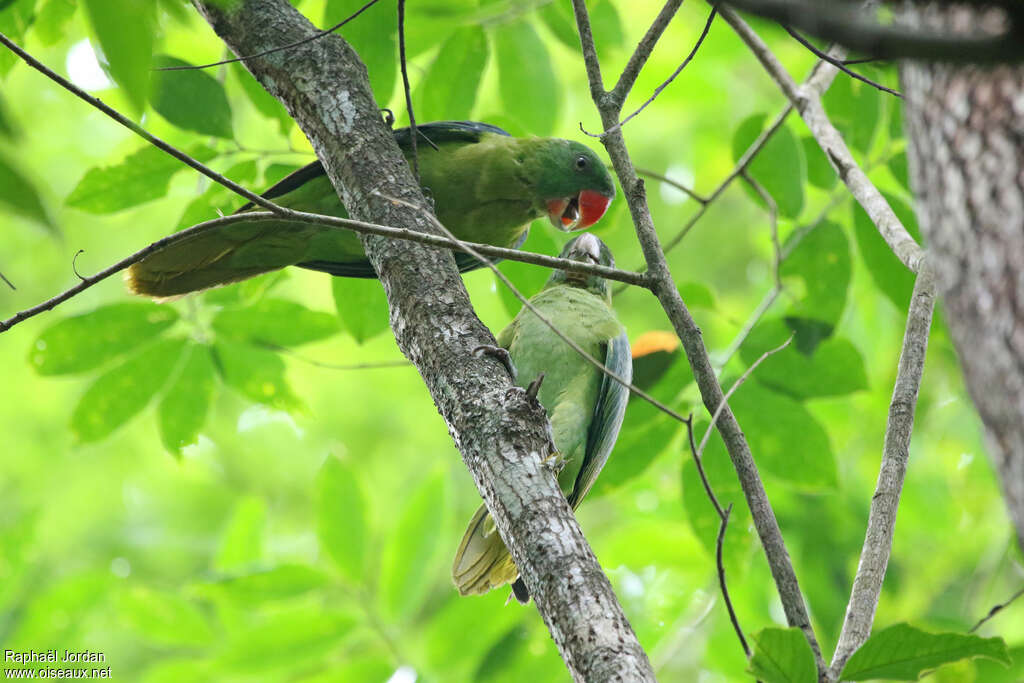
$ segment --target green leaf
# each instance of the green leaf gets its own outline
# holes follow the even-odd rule
[[[154,71],[150,97],[150,102],[154,109],[170,123],[182,129],[202,134],[230,139],[233,138],[232,113],[223,85],[211,75],[201,70],[160,71],[155,69],[171,67],[193,66],[188,62],[168,55],[158,55],[153,60]]]
[[[281,669],[301,667],[322,659],[333,650],[340,648],[346,636],[357,622],[352,615],[337,611],[326,611],[320,606],[309,606],[271,615],[246,628],[232,634],[223,651],[218,658],[218,664],[232,673],[237,672],[259,673],[265,680],[269,672]]]
[[[167,192],[171,178],[177,172],[188,168],[178,160],[153,146],[145,146],[127,157],[118,165],[90,169],[66,199],[65,205],[95,214],[111,213],[142,204],[164,196]],[[189,153],[192,157],[204,162],[213,158],[214,152],[206,147],[198,146],[190,148]]]
[[[197,442],[199,433],[206,421],[212,399],[217,385],[216,371],[208,346],[190,343],[185,351],[186,359],[161,400],[158,409],[158,423],[162,444],[173,455],[180,457],[184,447]]]
[[[120,618],[138,635],[150,642],[166,646],[203,646],[213,637],[213,632],[203,612],[193,603],[175,594],[158,591],[140,586],[133,586],[120,593],[117,600]]]
[[[35,8],[36,0],[6,0],[0,3],[0,32],[15,42],[21,42],[27,29],[32,25],[35,19]],[[0,76],[6,75],[14,65],[21,61],[14,53],[4,48],[0,53]]]
[[[205,302],[217,306],[246,306],[255,305],[270,291],[289,278],[288,271],[283,269],[266,273],[234,284],[205,291],[201,295]]]
[[[231,343],[217,342],[214,347],[215,360],[225,383],[251,400],[279,410],[287,411],[300,410],[303,406],[301,399],[295,395],[285,379],[285,364],[277,353],[252,346],[245,343]]]
[[[834,489],[837,484],[837,471],[835,459],[827,434],[822,426],[801,403],[785,395],[774,391],[756,382],[746,381],[729,400],[729,404],[743,429],[754,457],[762,471],[803,490],[817,491]],[[723,445],[717,433],[710,441]],[[726,382],[724,386],[731,386],[731,382]]]
[[[257,563],[263,557],[262,546],[263,531],[266,521],[266,505],[261,498],[247,497],[240,500],[236,506],[230,521],[222,536],[219,549],[214,562],[214,567],[219,570],[237,570]]]
[[[909,174],[908,159],[904,150],[892,156],[888,161],[887,165],[894,176],[900,184],[907,192],[911,192]]]
[[[552,2],[543,5],[537,9],[537,15],[556,39],[571,50],[580,51],[581,46],[571,9],[569,3]]]
[[[394,91],[398,69],[397,40],[397,15],[393,3],[376,3],[339,31],[355,50],[367,68],[370,82],[377,103],[382,107],[387,105]],[[365,0],[327,0],[324,15],[324,27],[332,26],[350,16],[365,4]]]
[[[595,0],[588,4],[588,8],[594,40],[600,57],[604,58],[611,49],[621,47],[624,42],[624,33],[621,20],[615,6],[611,0]],[[578,38],[576,48],[580,47]]]
[[[394,531],[390,533],[383,554],[380,579],[380,594],[384,611],[391,616],[409,616],[415,613],[426,594],[433,577],[428,571],[438,550],[437,536],[439,530],[443,528],[443,513],[445,501],[444,482],[440,476],[434,475],[426,478],[416,491],[406,501],[392,501],[400,511]]]
[[[715,299],[714,294],[710,288],[702,283],[692,282],[685,282],[678,285],[679,292],[687,307],[711,309],[715,308]]]
[[[59,230],[50,215],[41,197],[32,182],[28,180],[4,154],[0,154],[0,206],[4,206],[15,213],[39,223],[55,234]]]
[[[776,202],[780,215],[791,218],[798,217],[804,206],[804,189],[807,173],[803,150],[796,137],[786,125],[782,125],[769,139],[748,166],[748,173]],[[766,114],[755,114],[742,121],[733,136],[732,146],[733,160],[738,160],[761,133],[765,126]],[[744,183],[750,195],[763,205],[761,198],[748,184]]]
[[[851,258],[849,241],[839,224],[825,220],[804,237],[780,267],[780,274],[791,302],[789,310],[793,316],[819,320],[832,326],[837,324],[845,307],[851,276]]]
[[[293,125],[293,121],[282,104],[276,98],[266,91],[260,83],[239,63],[235,62],[230,65],[230,70],[240,85],[243,91],[259,113],[266,117],[278,122],[280,132],[285,135]]]
[[[956,633],[928,633],[906,623],[900,623],[874,633],[851,657],[842,671],[841,680],[857,681],[873,679],[916,680],[924,673],[946,664],[965,659],[982,657],[994,660],[1008,666],[1012,663],[1003,638],[983,638],[978,636]]]
[[[893,303],[901,311],[907,310],[913,288],[914,274],[903,265],[889,247],[867,214],[856,202],[853,206],[854,232],[860,254],[863,261],[876,285]],[[914,212],[905,202],[890,194],[882,192],[884,197],[898,218],[914,239],[921,243],[921,238]]]
[[[147,98],[154,37],[154,14],[155,4],[150,0],[84,0],[88,17],[98,40],[101,62],[105,61],[112,77],[124,90],[129,101],[137,111],[141,111]]]
[[[560,88],[545,45],[531,25],[524,20],[500,25],[492,34],[496,46],[499,74],[499,92],[507,114],[521,122],[529,133],[541,136],[551,134],[557,120],[560,100]]]
[[[766,683],[815,683],[818,679],[814,655],[801,630],[795,627],[785,629],[772,627],[763,629],[750,636],[754,646],[754,653],[751,657],[747,672]]]
[[[678,360],[682,354],[678,336],[673,332],[654,330],[642,334],[632,342],[633,384],[644,391],[650,391],[651,387],[655,385]]]
[[[139,301],[107,305],[86,314],[65,318],[43,331],[37,339],[28,355],[28,361],[40,375],[54,375],[81,372],[98,367],[110,360],[124,354],[163,332],[177,321],[178,313],[171,306]]]
[[[77,5],[75,0],[45,0],[40,7],[33,25],[33,34],[44,46],[52,46],[64,38],[67,24],[74,14]]]
[[[863,358],[858,350],[849,340],[842,338],[830,338],[817,344],[811,352],[803,352],[794,342],[788,347],[766,358],[755,370],[753,376],[760,383],[798,399],[842,395],[869,388]],[[792,333],[793,320],[767,319],[758,324],[740,349],[740,357],[749,366],[766,352],[780,346]]]
[[[281,299],[265,298],[246,308],[221,310],[213,319],[212,326],[217,333],[227,338],[246,341],[258,346],[265,345],[280,347],[289,347],[320,340],[336,334],[339,330],[339,322],[335,315],[311,310],[297,303]]]
[[[71,428],[77,440],[83,443],[97,441],[104,438],[144,409],[151,399],[164,385],[179,361],[185,342],[184,338],[158,340],[99,377],[86,391],[76,406],[71,419]]]
[[[821,189],[829,190],[834,187],[838,179],[838,175],[828,160],[821,148],[813,136],[808,135],[801,138],[801,143],[807,164],[807,178],[809,183]]]
[[[471,114],[488,57],[488,47],[486,34],[480,26],[472,25],[459,28],[443,43],[436,58],[427,71],[422,82],[422,115],[424,120],[441,119],[467,119]]]
[[[551,275],[551,270],[540,266],[514,261],[504,261],[497,265],[499,269],[525,297],[529,298],[539,292]],[[524,251],[528,251],[545,254],[558,254],[560,249],[548,233],[542,229],[532,229],[527,239],[521,247]],[[500,298],[506,310],[514,317],[524,305],[504,283],[495,278],[495,285]]]
[[[0,96],[0,136],[11,141],[18,140],[21,136],[21,131],[17,123],[14,119],[2,96]],[[3,184],[0,184],[0,197],[5,197],[9,193],[5,189]],[[0,156],[0,168],[6,167],[7,163]],[[0,183],[2,183],[3,174],[0,176]],[[22,199],[19,197],[14,197],[14,199]],[[0,171],[0,175],[6,172]]]
[[[342,327],[360,344],[389,329],[388,306],[386,296],[380,282],[375,279],[333,278],[331,282],[335,304]]]
[[[881,93],[874,87],[843,74],[839,74],[822,97],[822,102],[827,114],[850,148],[865,155],[869,150],[879,123],[881,107]]]
[[[360,585],[364,578],[365,550],[367,535],[364,497],[355,474],[349,466],[333,456],[329,456],[320,471],[316,483],[317,527],[321,548],[329,554],[342,574],[354,585]]]
[[[296,564],[285,564],[268,569],[253,571],[218,578],[202,584],[204,589],[222,593],[243,604],[249,604],[262,601],[291,599],[322,587],[327,584],[327,578],[319,571],[309,566]]]

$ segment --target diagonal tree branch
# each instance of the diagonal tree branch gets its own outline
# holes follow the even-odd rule
[[[700,330],[680,297],[667,265],[647,203],[644,182],[637,177],[620,129],[602,137],[624,192],[648,268],[648,282],[672,323],[685,349],[705,406],[709,413],[714,413],[725,400],[702,339]],[[747,442],[731,409],[726,404],[718,420],[718,427],[737,473],[770,567],[789,623],[802,629],[815,654],[818,670],[824,672],[826,666],[810,622],[805,603],[777,521],[768,499]],[[602,78],[586,6],[583,0],[572,0],[590,86],[606,131],[617,123],[621,110],[601,96]]]
[[[514,390],[498,360],[473,355],[475,347],[494,344],[494,338],[475,316],[449,251],[374,236],[362,236],[363,244],[388,296],[392,328],[401,351],[416,365],[449,429],[574,679],[653,681],[650,665],[549,469],[541,462],[552,452],[543,412],[522,391]],[[357,220],[434,232],[436,227],[414,207],[427,204],[393,138],[380,119],[362,63],[345,41],[332,36],[244,64],[285,106],[309,138],[346,207]],[[312,35],[316,29],[285,0],[244,0],[224,10],[220,1],[193,0],[200,11],[236,54],[247,54]]]
[[[935,279],[928,264],[924,261],[917,276],[909,308],[897,375],[890,407],[878,480],[872,500],[865,539],[843,625],[828,674],[828,680],[836,681],[849,658],[869,637],[892,547],[896,516],[904,481],[915,411],[925,359],[936,294]]]
[[[798,85],[763,41],[744,20],[728,7],[721,7],[721,15],[748,46],[802,117],[821,148],[853,196],[865,210],[889,246],[903,264],[913,272],[917,272],[924,253],[894,213],[888,203],[856,162],[841,135],[825,113],[821,100],[822,89],[815,81]],[[834,75],[837,68],[827,63],[821,68]]]

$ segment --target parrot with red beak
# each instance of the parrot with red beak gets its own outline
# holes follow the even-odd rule
[[[525,240],[531,221],[546,216],[558,230],[571,231],[587,229],[603,216],[615,195],[615,186],[606,167],[592,150],[577,142],[556,138],[518,138],[491,124],[465,121],[444,121],[419,125],[418,162],[421,186],[432,199],[436,216],[458,239],[517,249]],[[238,281],[292,265],[347,277],[376,278],[356,232],[284,220],[235,223],[202,233],[160,249],[130,267],[125,279],[135,293],[158,298],[169,298]],[[319,161],[301,168],[266,191],[263,196],[291,209],[343,217],[349,216]],[[412,135],[409,128],[394,130],[395,139],[408,160],[412,155]],[[462,272],[479,268],[482,264],[467,253],[454,252],[457,265]],[[237,211],[262,210],[248,203]]]

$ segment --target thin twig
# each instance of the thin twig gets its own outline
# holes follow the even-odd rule
[[[405,0],[398,0],[397,6],[400,66],[404,90],[405,100],[410,123],[412,160],[412,168],[414,176],[418,183],[420,180],[418,157],[418,131],[411,96],[407,65],[404,27],[405,23]]]
[[[417,242],[437,247],[463,250],[468,247],[477,252],[497,259],[514,260],[551,268],[590,274],[639,286],[646,286],[646,276],[599,265],[586,263],[518,250],[453,240],[443,235],[436,235],[349,219],[287,210],[284,215],[297,224],[311,223],[323,225],[329,229],[344,229]],[[157,251],[205,232],[240,222],[280,221],[281,215],[273,212],[246,212],[213,219],[162,238],[90,277],[85,277],[75,286],[50,299],[0,322],[0,333],[29,318],[51,309],[101,281],[141,260]],[[282,229],[289,229],[286,223]]]
[[[749,659],[751,655],[751,651],[744,635],[730,597],[727,587],[723,557],[724,541],[726,531],[733,504],[730,503],[722,516],[716,542],[716,564],[720,589],[729,614],[730,620],[743,648],[745,655]]]
[[[756,368],[767,358],[783,350],[792,342],[794,335],[791,334],[789,338],[779,346],[764,352],[733,384],[725,394],[716,409],[696,451],[696,456],[698,460],[700,459],[711,433],[712,433],[720,416],[727,405],[728,400],[733,394],[747,379]]]
[[[375,4],[379,0],[369,0],[366,4],[342,21],[327,29],[320,30],[316,34],[294,42],[242,57],[233,58],[202,65],[192,65],[155,68],[154,71],[176,71],[204,69],[261,57],[270,54],[300,46],[323,37],[339,29],[354,19]]]
[[[866,534],[843,625],[828,674],[828,680],[836,681],[849,658],[867,639],[870,633],[891,551],[897,512],[904,482],[915,410],[925,359],[936,294],[934,276],[927,262],[922,262],[912,294],[886,429],[878,481],[872,498]]]
[[[766,204],[768,208],[771,239],[773,247],[773,271],[775,287],[781,291],[782,287],[780,268],[782,260],[781,255],[781,248],[778,233],[778,206],[771,194],[744,169],[742,176],[744,180],[759,196]]]
[[[680,182],[673,179],[663,174],[647,169],[638,167],[636,170],[639,175],[645,176],[659,181],[679,190],[687,195],[701,204],[707,204],[710,200],[700,195],[690,188]]]
[[[13,283],[1,272],[0,273],[0,279],[2,279],[11,289],[16,291],[17,289]]]
[[[433,223],[435,227],[451,240],[463,251],[467,252],[491,270],[495,275],[523,305],[579,355],[594,367],[619,384],[670,417],[685,424],[688,420],[635,385],[628,381],[595,358],[555,325],[534,306],[497,267],[470,243],[462,242],[441,223],[432,212],[401,199],[379,195],[390,201],[419,210]],[[569,259],[558,259],[568,261]]]
[[[1009,606],[1015,601],[1022,596],[1024,596],[1024,587],[1022,587],[1007,600],[1004,602],[993,606],[986,615],[986,616],[979,620],[968,632],[973,633],[977,631],[982,625],[991,619],[1004,609]]]
[[[334,364],[311,359],[302,355],[287,347],[266,342],[262,342],[257,345],[291,357],[312,366],[325,369],[346,371],[353,370],[362,370],[404,367],[415,367],[409,360],[399,360],[350,364]]]
[[[604,132],[599,134],[593,134],[583,129],[582,122],[579,129],[585,134],[592,137],[602,138],[610,133],[618,130],[628,122],[639,114],[656,99],[693,59],[708,33],[715,17],[717,12],[716,8],[712,7],[705,25],[697,41],[691,51],[675,71],[661,84],[655,90],[648,100],[626,117],[610,128],[606,128]]]
[[[858,73],[853,71],[846,66],[847,62],[835,58],[829,55],[815,46],[808,40],[788,25],[782,25],[787,33],[815,55],[821,59],[831,64],[846,74],[871,86],[879,90],[890,94],[902,99],[902,94],[895,90],[889,88]]]

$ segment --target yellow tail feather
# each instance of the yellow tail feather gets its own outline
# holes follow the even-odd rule
[[[454,559],[452,570],[452,579],[461,595],[481,594],[514,581],[518,577],[519,573],[485,506],[481,505],[471,520]]]

